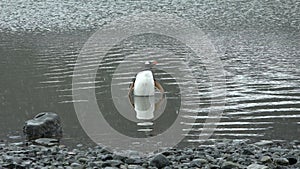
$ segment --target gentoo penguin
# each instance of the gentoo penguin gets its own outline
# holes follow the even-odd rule
[[[136,76],[132,81],[131,86],[130,84],[129,94],[133,91],[134,96],[154,96],[155,92],[155,87],[162,93],[164,93],[164,90],[162,86],[156,80],[153,76],[153,72],[152,70],[153,66],[157,64],[156,60],[152,62],[146,61],[144,65],[144,69],[136,74]]]

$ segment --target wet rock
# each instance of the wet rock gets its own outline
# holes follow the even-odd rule
[[[267,140],[262,140],[253,144],[256,144],[254,145],[261,146],[272,145],[273,143],[273,141]]]
[[[262,156],[264,157],[261,157],[260,161],[263,163],[271,163],[272,161],[271,157],[267,156]]]
[[[242,154],[245,155],[254,155],[254,154],[251,150],[247,149],[244,149]]]
[[[81,144],[77,144],[76,147],[80,148],[80,147],[84,146]]]
[[[33,141],[33,142],[39,145],[46,146],[52,146],[59,145],[59,141],[58,139],[46,138],[40,138]]]
[[[106,167],[103,169],[119,169],[116,167]]]
[[[90,160],[88,158],[82,157],[78,159],[79,162],[83,164],[85,164]]]
[[[139,152],[131,150],[128,150],[126,153],[128,157],[133,158],[140,158],[139,153]]]
[[[164,154],[162,155],[169,156],[174,154],[174,151],[165,151],[161,153]]]
[[[190,162],[190,167],[200,167],[198,168],[203,167],[201,166],[208,163],[208,161],[204,159],[194,159],[194,160]]]
[[[117,154],[113,154],[113,156],[112,156],[114,160],[119,160],[124,162],[126,158],[127,157]]]
[[[23,142],[17,142],[15,143],[11,143],[8,145],[13,146],[24,146],[26,144]]]
[[[3,161],[7,163],[20,163],[21,161],[21,159],[20,158],[8,155],[4,155],[3,157]]]
[[[23,126],[23,131],[26,136],[26,137],[28,140],[32,140],[40,138],[56,138],[58,139],[62,137],[62,128],[59,116],[55,113],[49,112],[44,112],[36,115],[33,119],[26,121],[24,127]]]
[[[29,167],[32,163],[32,161],[30,160],[26,161],[24,161],[22,162],[22,166],[25,168],[29,168]]]
[[[227,161],[223,163],[221,167],[221,169],[230,169],[241,168],[241,164],[240,166],[239,164],[228,161]]]
[[[184,161],[188,162],[193,158],[195,157],[193,155],[189,155],[185,154],[186,155],[179,156],[177,160],[178,161],[184,162]]]
[[[269,167],[262,165],[256,164],[252,164],[248,166],[247,169],[268,169]]]
[[[286,158],[275,158],[274,161],[275,164],[282,165],[289,165],[289,160]]]
[[[212,169],[220,169],[221,167],[217,165],[209,165],[209,168]]]
[[[84,167],[81,165],[82,164],[76,163],[75,162],[71,164],[71,167],[74,169],[75,168],[76,169],[80,169]]]
[[[110,166],[115,167],[119,167],[122,163],[123,165],[123,162],[119,160],[110,160],[106,162],[110,163]]]
[[[110,160],[114,159],[112,158],[114,157],[110,154],[106,154],[101,156],[101,160],[105,161]]]
[[[163,155],[161,154],[156,155],[150,162],[150,165],[158,168],[162,168],[169,165],[170,163],[168,159]]]
[[[9,136],[10,139],[20,139],[22,137],[20,136]]]
[[[293,156],[289,156],[291,155],[287,156],[284,158],[288,159],[289,163],[289,165],[293,165],[297,163],[298,162],[297,157]]]
[[[139,158],[127,158],[126,160],[125,158],[125,163],[130,164],[141,165],[145,162],[141,159]]]
[[[144,169],[144,167],[137,165],[130,164],[132,165],[128,165],[128,169]]]

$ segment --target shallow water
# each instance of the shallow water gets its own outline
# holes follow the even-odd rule
[[[199,136],[205,124],[208,125],[209,111],[215,107],[211,104],[213,100],[218,100],[220,96],[213,95],[211,84],[206,70],[207,65],[185,46],[172,38],[168,38],[153,34],[146,34],[129,38],[116,45],[109,51],[100,63],[97,57],[97,53],[89,55],[84,62],[76,63],[81,48],[93,32],[83,31],[67,33],[1,34],[0,51],[0,126],[0,139],[7,140],[22,139],[14,136],[22,135],[22,127],[25,121],[41,111],[52,111],[57,113],[61,116],[64,132],[63,144],[72,145],[82,143],[89,145],[93,144],[80,125],[74,109],[74,103],[84,103],[88,100],[75,100],[72,94],[72,78],[74,78],[74,66],[78,66],[81,74],[81,80],[73,86],[73,90],[84,91],[94,89],[98,105],[106,120],[112,121],[112,128],[130,137],[151,137],[162,133],[172,126],[175,117],[180,119],[182,129],[179,133],[183,136],[186,136],[183,142],[197,143],[202,141]],[[230,138],[255,140],[262,139],[291,140],[300,139],[300,85],[299,32],[265,32],[252,30],[250,31],[213,31],[207,32],[220,55],[225,70],[226,84],[222,88],[226,89],[225,107],[220,121],[212,125],[218,125],[213,134],[209,139],[214,140]],[[155,59],[159,62],[155,74],[158,81],[162,84],[166,91],[164,100],[159,107],[163,108],[154,112],[156,120],[147,123],[138,120],[127,95],[129,85],[133,77],[142,66],[145,58],[151,60]],[[96,79],[89,78],[88,69],[99,64]],[[171,70],[179,70],[188,76],[179,77],[173,74]],[[191,83],[197,83],[197,91],[189,90]],[[158,46],[161,50],[150,50]],[[186,67],[179,66],[182,63],[186,63]],[[159,103],[158,96],[154,102]],[[103,134],[109,136],[109,132]],[[190,72],[193,76],[189,77]]]

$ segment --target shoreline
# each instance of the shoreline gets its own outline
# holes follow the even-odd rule
[[[21,142],[15,143],[4,143],[0,142],[0,168],[89,168],[105,168],[109,169],[118,168],[128,168],[132,169],[139,168],[215,168],[219,168],[223,169],[230,168],[245,168],[249,169],[270,168],[300,168],[300,141],[285,142],[279,141],[261,141],[254,143],[249,143],[244,141],[228,140],[216,141],[213,145],[204,145],[199,147],[178,149],[176,148],[171,148],[158,153],[145,156],[140,156],[138,152],[130,150],[126,151],[126,155],[117,152],[113,154],[103,147],[97,146],[89,148],[85,148],[82,144],[78,144],[76,149],[71,149],[64,145],[45,146],[37,145],[30,143]]]
[[[266,3],[263,2],[259,5],[255,3],[241,2],[219,1],[213,2],[206,1],[200,2],[161,1],[158,3],[155,1],[151,2],[143,1],[140,2],[136,1],[101,1],[82,2],[73,0],[66,2],[38,1],[34,2],[21,0],[15,1],[3,1],[1,6],[2,16],[0,19],[0,32],[7,31],[17,32],[19,31],[24,32],[47,31],[66,30],[93,29],[98,28],[106,24],[119,17],[142,12],[154,12],[174,14],[192,21],[199,22],[200,27],[212,29],[222,29],[229,30],[234,29],[241,30],[256,27],[270,30],[287,28],[299,30],[299,21],[296,14],[297,8],[297,1],[293,0],[289,3],[285,3],[278,1],[273,1]],[[285,5],[285,8],[280,7]]]

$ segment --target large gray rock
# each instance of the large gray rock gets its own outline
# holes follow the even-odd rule
[[[37,114],[33,119],[26,121],[24,127],[23,126],[23,131],[26,136],[26,137],[28,140],[32,140],[40,138],[53,138],[60,139],[62,136],[62,129],[61,122],[59,117],[56,113],[48,112],[44,112]]]
[[[156,155],[150,162],[150,165],[156,167],[160,169],[161,168],[168,166],[170,163],[168,159],[163,155],[161,154]]]

